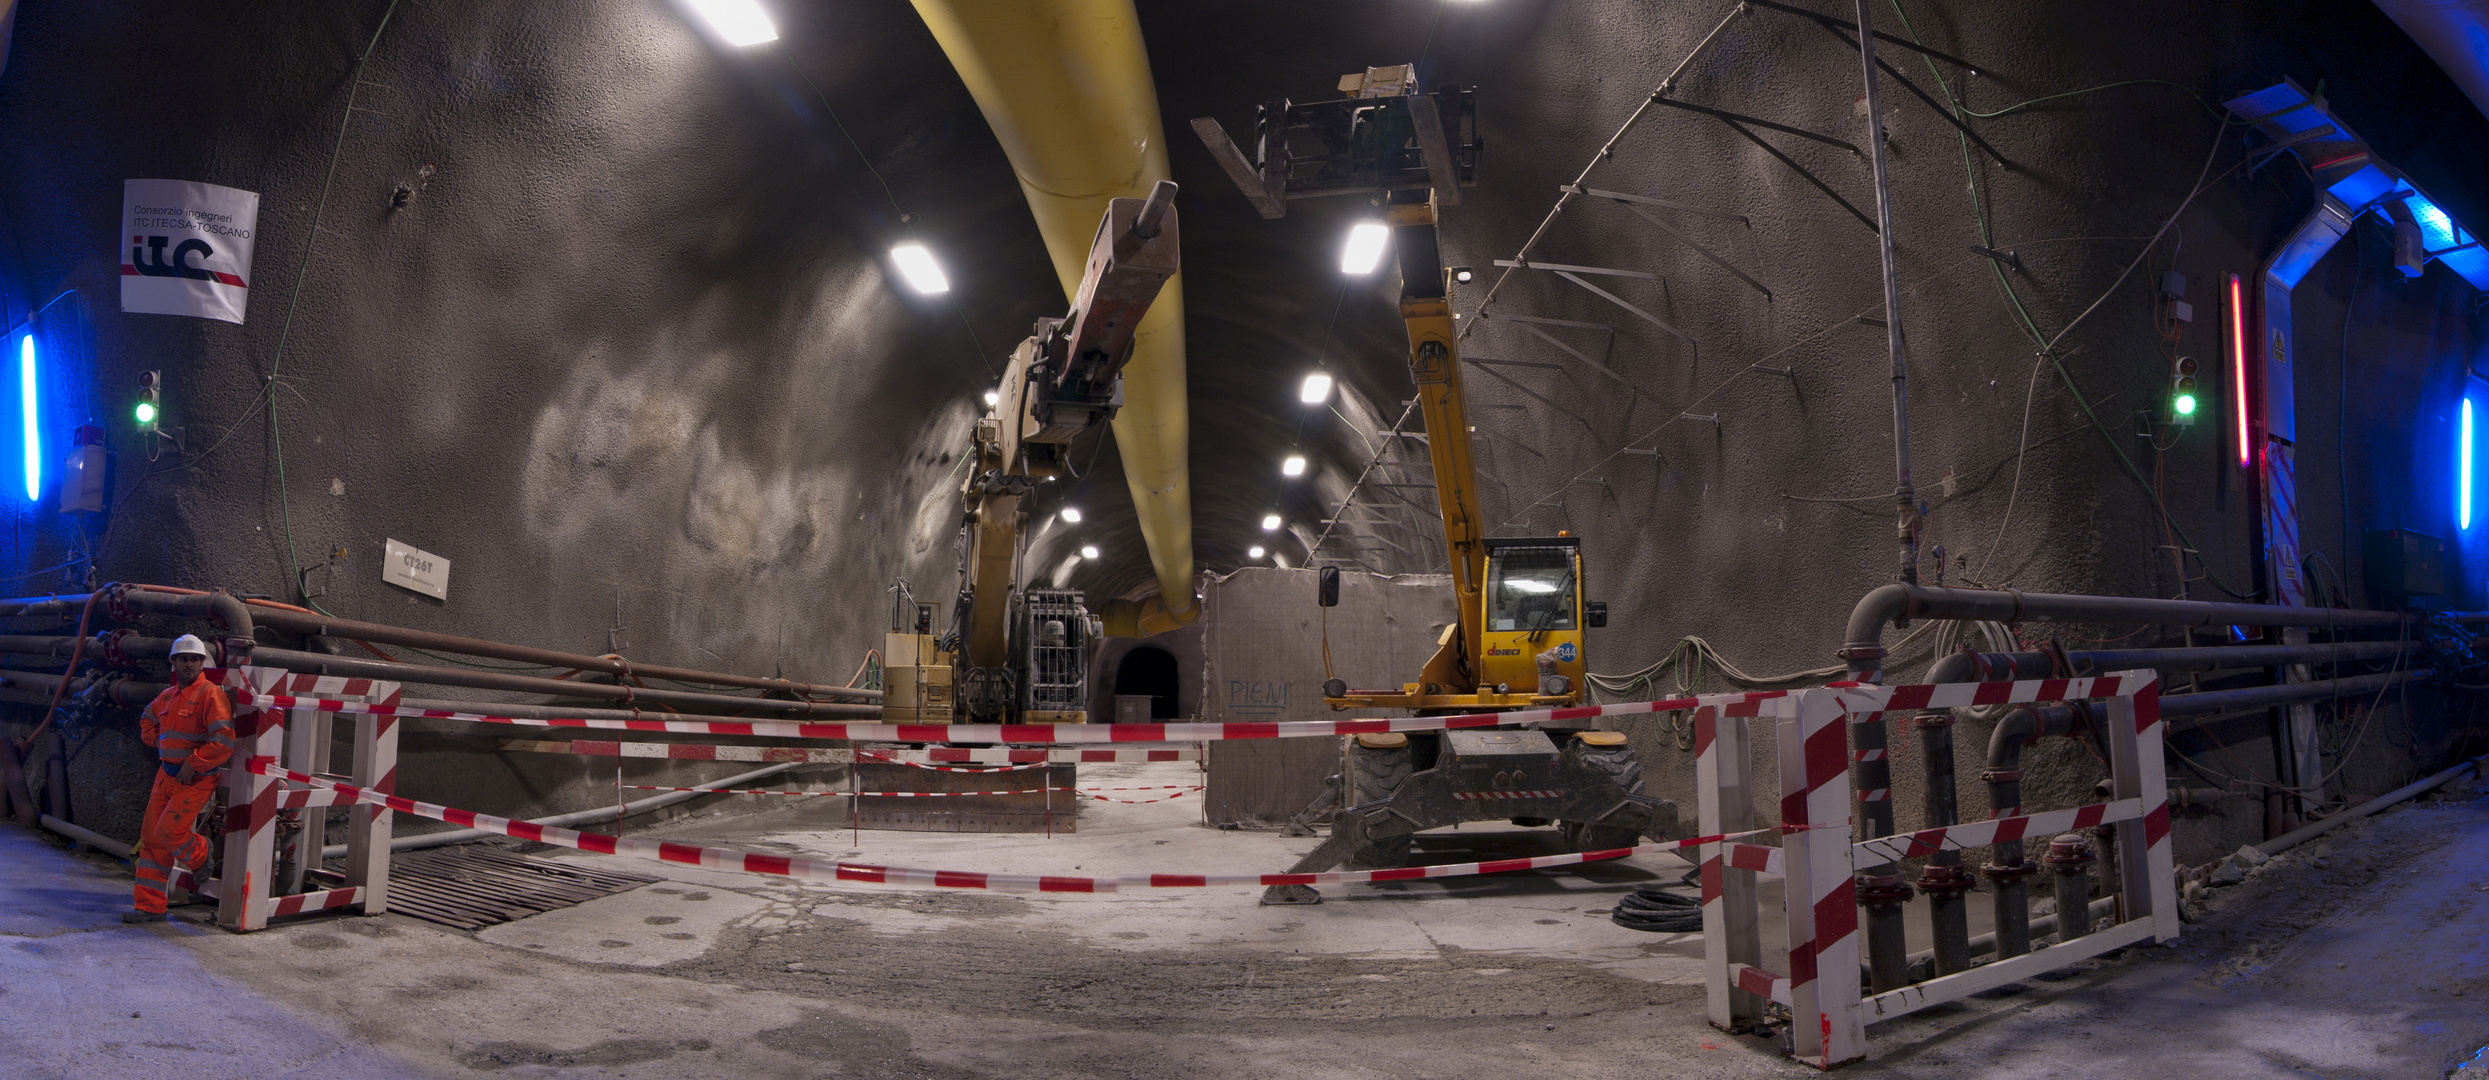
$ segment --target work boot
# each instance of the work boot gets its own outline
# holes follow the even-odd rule
[[[166,921],[168,917],[167,913],[132,910],[121,913],[120,921],[125,924],[136,924]]]

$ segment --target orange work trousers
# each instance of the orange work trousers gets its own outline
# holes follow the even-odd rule
[[[135,856],[134,906],[138,911],[161,914],[167,911],[167,880],[175,863],[200,871],[211,859],[210,841],[195,830],[195,822],[213,798],[217,782],[214,774],[199,776],[186,785],[160,771],[155,777]]]

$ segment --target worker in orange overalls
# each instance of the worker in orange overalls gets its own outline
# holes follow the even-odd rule
[[[210,656],[204,642],[195,635],[183,635],[171,646],[172,685],[156,697],[141,714],[142,739],[158,751],[160,771],[153,784],[135,856],[134,910],[122,914],[123,923],[161,921],[167,917],[167,880],[176,862],[197,871],[205,868],[211,858],[211,842],[196,831],[195,823],[213,797],[220,769],[233,753],[235,742],[230,705],[221,688],[201,676]]]

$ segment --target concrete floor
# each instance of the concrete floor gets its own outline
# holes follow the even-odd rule
[[[0,1076],[97,1078],[154,1076],[929,1077],[1792,1077],[1803,1073],[1765,1040],[1722,1037],[1701,1021],[1700,938],[1636,933],[1608,923],[1604,910],[1635,884],[1676,878],[1683,864],[1659,857],[1534,874],[1334,888],[1320,907],[1259,908],[1250,888],[1069,897],[806,885],[634,862],[667,881],[470,935],[399,916],[315,916],[242,937],[205,927],[207,908],[180,909],[175,924],[126,929],[127,870],[8,827],[0,841]],[[2236,888],[2219,890],[2176,948],[2142,948],[1991,997],[1872,1027],[1873,1059],[1846,1072],[1872,1077],[2440,1077],[2489,1042],[2489,799],[2399,809],[2273,862]],[[1147,806],[1091,805],[1076,837],[848,833],[836,799],[675,822],[667,837],[943,868],[1097,873],[1277,869],[1316,841],[1200,828],[1191,798]],[[1428,862],[1553,850],[1552,834],[1480,827],[1420,838]],[[1083,784],[1184,782],[1180,765],[1085,767]]]

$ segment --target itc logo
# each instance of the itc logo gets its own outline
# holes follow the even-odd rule
[[[237,288],[247,288],[244,280],[236,275],[192,263],[193,255],[202,263],[216,252],[205,240],[191,238],[173,246],[168,258],[166,247],[172,243],[169,236],[131,236],[130,261],[122,267],[123,275],[180,278],[215,282]]]

